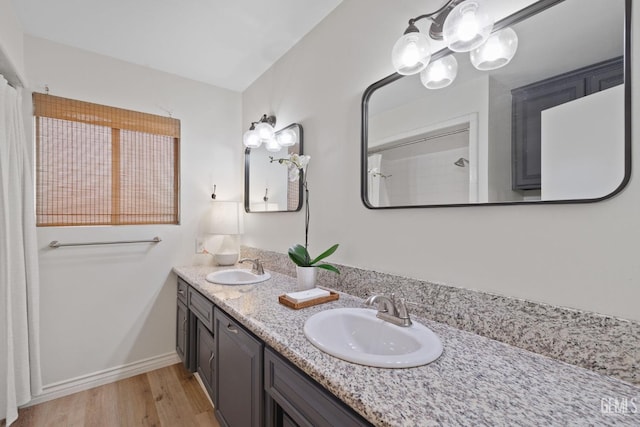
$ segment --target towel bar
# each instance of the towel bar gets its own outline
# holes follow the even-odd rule
[[[157,236],[152,239],[148,240],[137,240],[121,241],[99,242],[85,242],[65,243],[61,243],[58,241],[54,241],[50,242],[48,246],[52,248],[57,248],[67,246],[78,246],[101,245],[119,244],[142,243],[158,243],[163,240]]]

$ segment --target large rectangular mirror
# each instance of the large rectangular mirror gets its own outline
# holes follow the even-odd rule
[[[302,126],[298,124],[292,124],[275,133],[276,138],[286,133],[287,138],[296,142],[292,145],[280,147],[278,151],[269,151],[265,143],[257,148],[245,148],[245,186],[244,197],[245,211],[250,213],[261,212],[290,212],[299,211],[302,206],[302,184],[300,180],[292,182],[288,180],[288,168],[277,162],[272,162],[271,158],[283,158],[293,154],[303,154],[303,133]]]
[[[511,27],[519,37],[516,54],[505,67],[489,71],[480,71],[471,64],[468,53],[456,53],[445,48],[432,55],[431,62],[454,55],[458,64],[457,78],[448,87],[428,90],[422,83],[419,74],[407,76],[393,74],[373,84],[365,91],[362,102],[362,154],[361,190],[363,203],[370,208],[386,208],[553,202],[582,202],[602,200],[619,192],[628,181],[630,174],[630,59],[629,54],[630,0],[545,0],[535,2],[497,22],[493,31]],[[509,7],[509,0],[495,0],[492,5]]]

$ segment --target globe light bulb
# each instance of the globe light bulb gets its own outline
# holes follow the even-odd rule
[[[493,18],[485,12],[486,8],[483,0],[466,0],[456,6],[449,14],[445,20],[443,27],[443,38],[449,49],[455,52],[468,52],[478,47],[487,40],[493,28]]]
[[[243,138],[243,143],[246,147],[251,148],[259,148],[262,143],[262,142],[258,134],[255,130],[249,130],[244,133]]]
[[[429,89],[440,89],[448,86],[456,79],[458,68],[458,64],[456,59],[453,55],[449,55],[431,63],[427,67],[427,68],[420,73],[420,78],[423,85]]]
[[[274,130],[272,126],[268,123],[264,122],[261,122],[255,126],[255,130],[261,140],[264,142],[274,138]]]
[[[280,145],[275,138],[268,139],[265,143],[265,147],[267,151],[272,152],[278,152],[282,149]]]
[[[476,17],[475,10],[467,10],[463,15],[458,28],[457,31],[458,38],[463,41],[467,42],[473,39],[478,33],[479,26]]]
[[[474,67],[479,70],[484,71],[496,69],[507,65],[515,55],[518,45],[518,39],[517,35],[513,29],[508,27],[493,34],[484,44],[470,52],[470,60]]]
[[[277,141],[280,146],[287,147],[295,145],[297,141],[295,132],[291,129],[286,129],[277,133]]]
[[[393,47],[392,54],[392,62],[395,69],[399,74],[406,75],[410,75],[418,73],[424,69],[428,64],[431,56],[430,43],[427,36],[419,32],[409,32],[400,37]]]

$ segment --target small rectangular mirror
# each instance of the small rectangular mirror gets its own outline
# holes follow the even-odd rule
[[[245,178],[244,199],[245,211],[249,213],[266,212],[292,212],[299,211],[302,206],[302,184],[301,180],[290,182],[288,178],[288,168],[276,162],[272,162],[271,158],[283,158],[293,154],[303,154],[303,133],[302,126],[294,123],[276,132],[276,139],[284,137],[289,140],[293,138],[295,142],[292,146],[282,146],[279,151],[269,151],[264,144],[257,148],[245,148]]]

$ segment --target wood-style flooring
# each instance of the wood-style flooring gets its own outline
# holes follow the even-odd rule
[[[85,426],[89,427],[164,426],[175,426],[220,427],[214,415],[212,406],[197,380],[192,374],[185,370],[182,364],[176,364],[171,366],[140,375],[19,410],[19,419],[10,427],[74,427]],[[5,422],[1,421],[0,427],[5,427]]]

